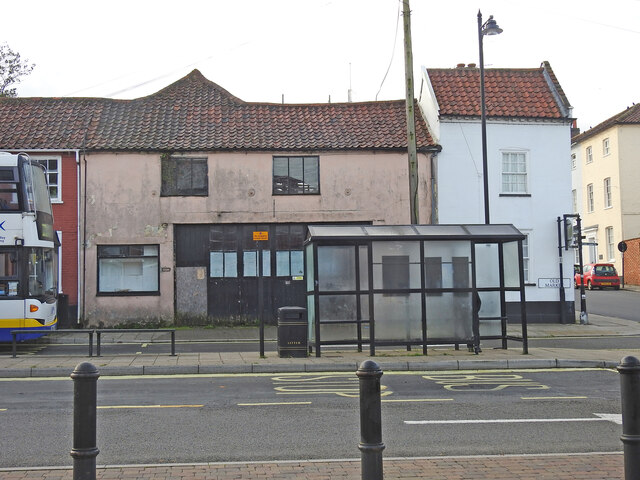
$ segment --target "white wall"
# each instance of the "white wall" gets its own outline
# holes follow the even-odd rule
[[[559,271],[557,227],[556,218],[566,213],[572,213],[570,157],[570,124],[511,121],[499,123],[487,122],[487,138],[490,220],[492,224],[508,223],[514,225],[524,233],[529,234],[530,254],[529,285],[526,291],[527,301],[557,301],[560,295],[557,288],[537,288],[538,278],[559,278]],[[484,204],[480,122],[465,121],[451,122],[440,120],[440,127],[442,151],[437,158],[437,169],[439,224],[470,223],[484,223]],[[500,196],[501,190],[502,154],[504,150],[528,152],[528,191],[531,196]],[[573,278],[573,251],[563,252],[564,278]],[[565,293],[567,299],[572,299],[572,288],[566,288]]]

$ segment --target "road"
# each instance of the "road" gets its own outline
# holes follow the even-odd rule
[[[358,380],[352,372],[331,374],[229,375],[150,377],[104,377],[98,381],[98,464],[231,461],[287,459],[358,458],[359,426]],[[382,376],[383,440],[386,445],[385,456],[427,456],[434,455],[620,451],[620,406],[618,373],[608,370],[554,370],[544,371],[458,373],[387,373]],[[31,379],[0,379],[0,421],[3,433],[0,437],[0,467],[71,465],[73,382],[68,379]]]
[[[605,289],[603,290],[586,290],[586,304],[588,313],[636,321],[640,322],[640,292],[626,289],[620,290]],[[576,311],[580,312],[580,289],[575,289]]]

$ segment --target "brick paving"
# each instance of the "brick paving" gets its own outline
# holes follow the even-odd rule
[[[624,476],[624,458],[622,453],[588,453],[582,454],[521,455],[413,458],[384,459],[384,477],[388,480],[423,479],[436,480],[501,480],[622,480]],[[97,469],[97,480],[195,480],[276,479],[325,480],[341,479],[356,480],[361,479],[360,460],[336,460],[332,461],[301,461],[193,464],[120,466]],[[0,470],[0,480],[73,480],[72,468],[33,468],[29,469]]]

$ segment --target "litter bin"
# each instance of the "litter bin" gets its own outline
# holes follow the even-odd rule
[[[307,328],[306,309],[301,307],[288,306],[278,308],[277,313],[278,318],[277,333],[277,349],[280,358],[289,358],[293,357],[298,358],[307,357],[308,353]]]
[[[70,323],[68,307],[68,302],[69,298],[67,294],[58,294],[57,305],[58,328],[67,329],[71,327]]]

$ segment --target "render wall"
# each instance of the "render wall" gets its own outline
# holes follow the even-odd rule
[[[620,192],[622,211],[622,219],[623,239],[640,238],[640,125],[622,125],[618,127],[618,150],[620,170]]]
[[[306,223],[371,222],[375,224],[405,224],[410,222],[408,195],[407,155],[403,153],[319,153],[320,195],[272,196],[272,153],[208,153],[187,155],[208,159],[208,181],[209,195],[205,197],[161,197],[161,162],[159,153],[106,153],[88,154],[82,166],[86,177],[86,216],[81,215],[87,230],[86,263],[83,270],[85,306],[82,313],[86,324],[110,325],[129,320],[172,319],[174,312],[174,246],[173,225],[178,224],[252,223]],[[158,244],[160,252],[160,294],[153,296],[97,296],[97,245],[117,245],[121,244]],[[430,158],[419,153],[420,222],[430,222],[430,196],[426,193],[430,182]]]
[[[587,237],[586,241],[596,240],[597,245],[585,246],[583,250],[584,262],[588,264],[590,260],[613,263],[620,272],[623,258],[615,247],[611,257],[607,251],[606,229],[612,226],[614,237],[614,246],[624,238],[622,219],[622,213],[624,206],[622,181],[624,177],[619,160],[620,147],[619,128],[613,127],[593,136],[580,143],[579,147],[582,154],[582,218],[583,234]],[[604,181],[607,177],[611,179],[611,206],[607,207],[605,203],[605,194]],[[593,210],[589,211],[587,185],[593,185]],[[586,149],[591,146],[593,161],[587,164]],[[603,149],[603,140],[609,139],[609,154],[605,155]]]
[[[487,138],[490,220],[491,224],[510,223],[529,236],[529,278],[526,290],[526,299],[529,304],[555,302],[559,300],[559,288],[539,287],[539,280],[559,277],[557,217],[572,212],[570,157],[570,124],[513,121],[500,123],[491,122],[487,123]],[[484,223],[484,195],[480,121],[440,121],[442,151],[437,158],[438,211],[440,224]],[[521,196],[506,195],[502,193],[502,151],[526,152],[528,160],[528,195]],[[563,250],[563,275],[566,283],[571,282],[573,274],[573,252]],[[573,288],[565,288],[565,299],[573,299]]]

